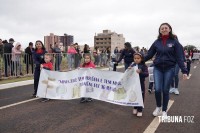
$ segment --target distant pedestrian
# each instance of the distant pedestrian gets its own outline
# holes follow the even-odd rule
[[[23,75],[22,72],[21,56],[22,54],[21,45],[22,44],[18,42],[14,42],[14,47],[12,49],[12,56],[11,60],[13,61],[11,61],[12,67],[11,72],[13,76],[18,76],[20,73],[21,77]],[[18,71],[19,69],[19,73],[18,75]]]
[[[5,73],[5,77],[8,77],[8,73],[10,69],[10,72],[12,72],[11,61],[11,57],[12,49],[14,46],[13,47],[14,40],[15,39],[11,38],[9,39],[9,43],[5,43],[4,46],[4,65]],[[11,74],[12,76],[12,73]]]
[[[4,45],[1,38],[0,41],[0,58],[3,58],[3,53],[4,49],[3,48]]]
[[[99,66],[100,60],[100,51],[98,47],[95,47],[94,51],[93,52],[93,56],[95,61],[94,62],[95,65],[98,66]]]
[[[26,73],[29,74],[29,66],[31,66],[31,74],[33,74],[33,66],[34,68],[33,63],[33,59],[32,54],[34,50],[33,45],[33,43],[31,42],[29,42],[29,46],[25,49],[24,62],[26,65]]]
[[[67,52],[67,61],[69,70],[73,70],[72,69],[75,65],[75,54],[77,54],[77,51],[75,49],[73,44],[71,44]]]
[[[52,58],[50,54],[46,54],[45,53],[44,58],[45,63],[41,64],[40,67],[41,69],[52,70],[53,70],[53,63],[52,65],[51,60]],[[43,98],[41,102],[46,102],[50,100],[49,98]]]
[[[190,77],[189,72],[190,74],[191,63],[191,61],[188,54],[186,57],[187,70],[187,79],[191,78]]]
[[[2,63],[3,59],[3,52],[4,54],[3,49],[3,45],[4,45],[1,38],[0,41],[0,81],[2,77],[2,67],[3,61]]]
[[[53,49],[55,56],[55,71],[60,71],[60,67],[62,60],[62,52],[60,48],[59,49],[59,44],[57,43],[55,43],[55,45]]]
[[[111,48],[109,47],[107,47],[106,52],[107,57],[106,64],[107,65],[110,60],[111,56]]]
[[[75,42],[74,47],[77,53],[75,55],[75,68],[78,68],[80,66],[81,60],[82,57],[80,48],[77,42],[76,44]]]

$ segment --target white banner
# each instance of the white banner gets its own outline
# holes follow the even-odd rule
[[[191,59],[199,59],[200,61],[200,53],[193,53],[193,58]]]
[[[67,72],[60,72],[44,70],[41,71],[38,89],[37,96],[43,98],[57,99],[66,100],[75,99],[83,97],[89,97],[95,99],[120,105],[129,106],[143,106],[143,102],[142,97],[139,76],[136,72],[136,67],[128,70],[124,73],[117,72],[111,71],[106,71],[95,69],[86,68],[80,69],[75,70]]]

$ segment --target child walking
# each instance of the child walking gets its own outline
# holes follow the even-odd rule
[[[81,68],[95,68],[95,66],[93,62],[91,60],[91,55],[89,54],[84,54],[84,62],[81,66]],[[88,98],[85,97],[81,98],[80,103],[89,102],[93,101],[92,100],[92,98]]]
[[[45,53],[44,58],[45,63],[41,64],[40,68],[41,66],[41,70],[42,68],[48,70],[53,70],[53,65],[51,61],[51,59],[52,59],[50,54],[46,54]],[[50,100],[47,98],[43,98],[41,102],[46,102]]]
[[[129,68],[136,66],[138,66],[138,69],[136,71],[139,75],[141,87],[142,97],[144,102],[145,92],[145,78],[149,76],[148,69],[144,61],[144,58],[142,54],[138,52],[139,53],[135,53],[133,57],[134,59],[134,63],[132,64],[131,65]],[[142,115],[143,107],[139,106],[140,107],[134,107],[133,112],[133,114],[135,114],[139,117],[143,116]]]

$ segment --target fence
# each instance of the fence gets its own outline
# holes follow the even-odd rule
[[[0,55],[0,79],[2,79],[12,77],[18,77],[29,76],[33,76],[34,72],[34,68],[35,66],[34,61],[32,55],[28,54],[11,54],[5,53],[2,55]],[[48,53],[52,58],[51,62],[53,63],[53,70],[58,71],[67,71],[75,69],[79,67],[83,62],[83,55],[85,54],[76,54],[56,53]],[[103,54],[94,54],[96,55],[91,54],[92,60],[96,66],[97,67],[101,67],[110,65],[109,64],[110,59],[111,61],[111,56],[105,53],[101,53]],[[121,54],[116,54],[115,57],[118,61],[120,55]]]

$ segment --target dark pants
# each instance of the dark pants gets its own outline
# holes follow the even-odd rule
[[[55,71],[60,71],[60,65],[62,61],[62,57],[60,56],[56,56],[55,61]]]
[[[141,87],[141,89],[143,101],[144,103],[145,93],[145,83],[144,82],[146,81],[140,81]],[[142,112],[143,108],[142,106],[137,106],[139,107],[134,107],[135,110],[136,108],[138,112]]]
[[[166,111],[167,109],[169,98],[169,93],[170,85],[172,81],[172,79],[174,75],[174,68],[172,68],[165,70],[158,69],[157,67],[154,67],[154,73],[153,71],[154,75],[155,89],[155,95],[157,107],[161,107],[162,103],[161,105],[162,93],[163,95],[163,102],[162,111]]]
[[[113,67],[113,71],[116,71],[118,64],[116,64],[114,63]]]
[[[187,72],[188,70],[187,75],[188,77],[190,72],[190,67],[191,66],[187,67]]]
[[[11,65],[11,54],[4,54],[4,65],[5,77],[8,77],[8,67],[10,67],[10,70],[11,69],[13,68],[9,66],[12,66]],[[11,73],[11,75],[12,75],[12,74]]]
[[[171,87],[175,88],[173,87],[178,88],[179,78],[179,72],[180,68],[179,68],[178,64],[176,64],[174,74],[174,78],[172,78],[172,79]]]
[[[37,93],[38,86],[39,82],[40,72],[40,66],[36,66],[35,68],[34,75],[34,95],[38,94]]]
[[[155,82],[149,82],[149,89],[152,90],[153,90],[153,85],[155,88],[154,83]]]

